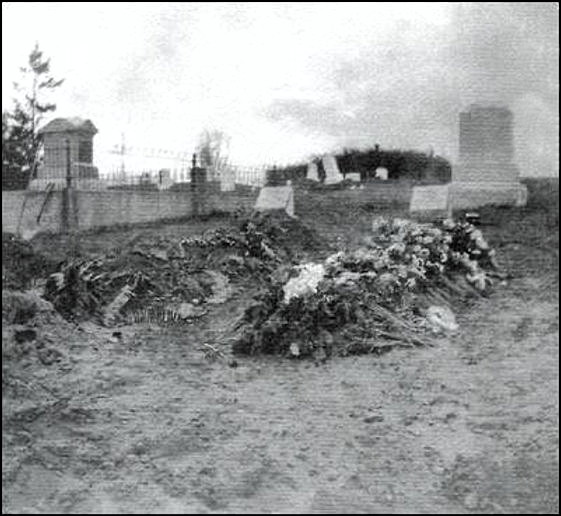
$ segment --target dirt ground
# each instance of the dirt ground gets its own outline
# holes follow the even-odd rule
[[[229,347],[233,323],[250,299],[243,291],[193,325],[171,328],[137,325],[118,328],[122,338],[112,336],[114,330],[85,323],[67,330],[67,342],[57,342],[64,359],[50,366],[40,364],[33,353],[2,372],[11,376],[10,389],[3,389],[3,513],[55,512],[60,513],[256,513],[557,513],[559,508],[558,230],[543,223],[544,214],[495,214],[495,225],[482,228],[515,276],[488,298],[482,298],[457,315],[461,331],[429,348],[399,348],[382,355],[331,359],[326,364],[275,358],[237,358],[233,365]],[[211,361],[205,354],[204,343],[216,345],[225,355]],[[348,238],[341,224],[340,233],[329,238]]]

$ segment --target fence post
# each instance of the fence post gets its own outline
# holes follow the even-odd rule
[[[192,160],[191,177],[191,181],[190,185],[191,189],[192,211],[193,215],[197,217],[203,214],[204,206],[204,200],[206,176],[206,169],[197,166],[197,155],[193,154]]]
[[[66,177],[65,179],[66,183],[62,193],[61,218],[61,229],[63,233],[68,233],[70,225],[69,221],[70,203],[71,172],[70,163],[70,144],[69,140],[66,140],[66,145],[65,149],[66,157]]]

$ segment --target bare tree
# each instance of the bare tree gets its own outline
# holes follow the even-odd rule
[[[200,165],[208,170],[209,179],[215,179],[219,176],[222,169],[227,163],[230,139],[223,131],[215,130],[206,130],[201,133],[197,150]]]

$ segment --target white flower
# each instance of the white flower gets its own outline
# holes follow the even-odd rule
[[[378,217],[376,218],[375,218],[372,224],[372,229],[375,233],[379,232],[381,228],[388,225],[389,221],[387,218],[383,217]]]
[[[467,254],[468,253],[464,253],[461,257],[460,259],[460,263],[472,274],[476,274],[479,270],[477,261],[473,260],[471,260]]]
[[[456,224],[453,219],[447,219],[443,221],[443,227],[448,230],[453,230]]]
[[[392,274],[388,272],[384,273],[379,276],[379,281],[381,285],[385,286],[389,286],[393,285],[397,283],[397,278]]]
[[[308,263],[299,267],[300,271],[299,276],[290,279],[283,287],[284,294],[284,302],[289,303],[292,298],[315,293],[318,285],[323,279],[326,273],[324,266],[321,264]]]
[[[492,280],[482,271],[466,275],[466,279],[472,284],[480,291],[484,291],[488,285],[492,285]]]
[[[470,235],[470,239],[475,240],[479,239],[483,239],[483,235],[481,231],[476,229],[475,229],[471,231]]]
[[[339,276],[334,279],[334,284],[337,285],[342,285],[347,283],[351,283],[355,282],[360,279],[361,275],[360,273],[357,273],[349,271],[343,271]]]
[[[479,237],[475,239],[475,243],[478,248],[482,250],[486,250],[489,249],[489,246],[485,239],[483,237]]]
[[[400,242],[399,243],[395,243],[391,245],[388,249],[389,254],[390,253],[394,253],[400,255],[404,253],[406,249],[406,245]]]
[[[417,282],[415,278],[411,277],[410,279],[409,277],[405,283],[405,287],[410,290],[414,290]]]
[[[428,321],[435,331],[442,330],[453,331],[457,331],[459,327],[457,323],[453,312],[448,307],[442,306],[431,306],[427,311],[426,316]]]
[[[396,218],[394,218],[392,222],[393,226],[397,228],[403,228],[408,227],[411,223],[411,221],[406,219]]]
[[[328,266],[335,266],[341,263],[341,262],[344,257],[344,252],[341,251],[331,255],[325,260],[325,264]]]

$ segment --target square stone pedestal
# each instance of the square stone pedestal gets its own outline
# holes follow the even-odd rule
[[[527,187],[519,182],[453,182],[449,184],[449,201],[451,209],[473,209],[488,205],[515,206],[520,207],[526,205],[528,196]]]

